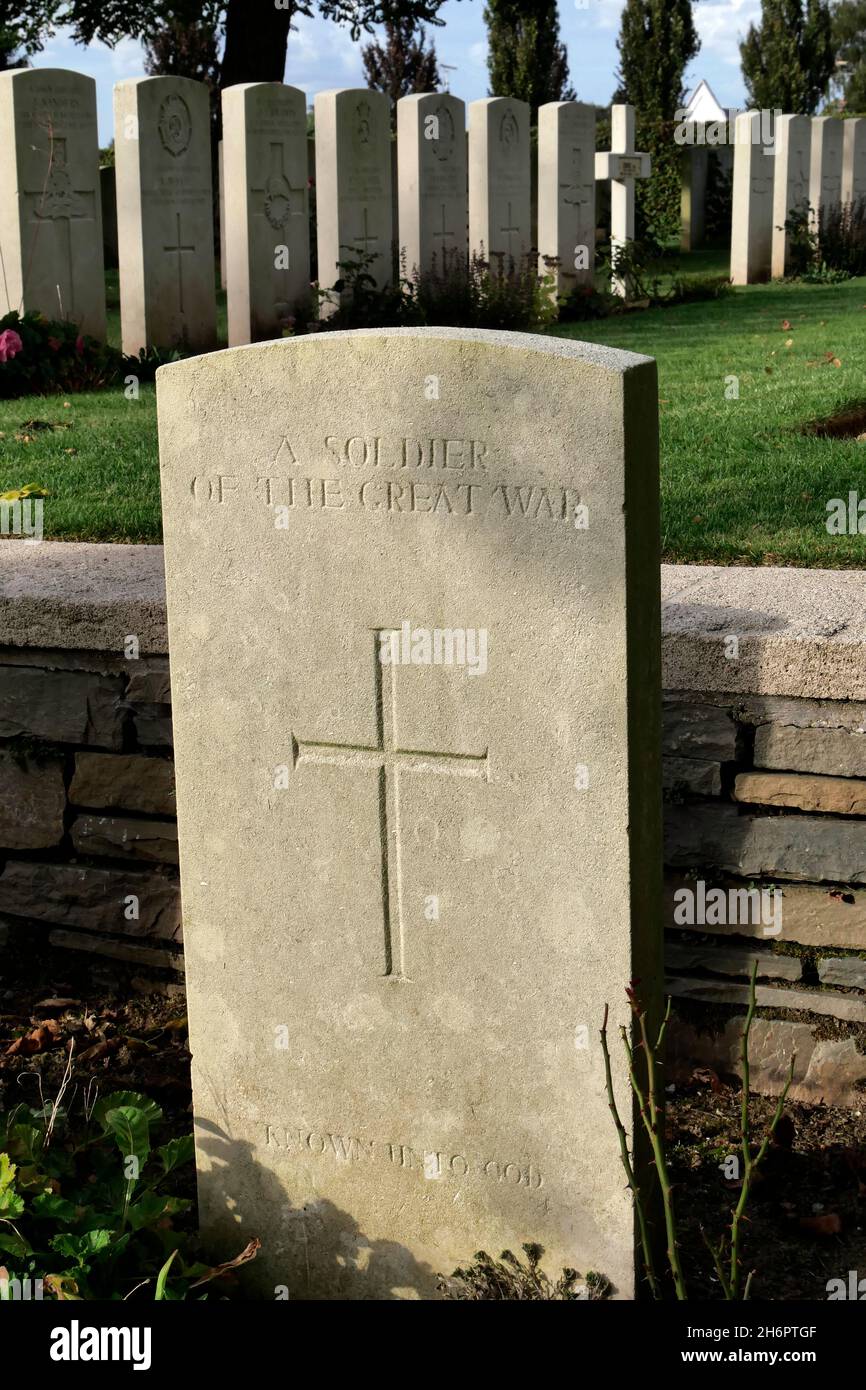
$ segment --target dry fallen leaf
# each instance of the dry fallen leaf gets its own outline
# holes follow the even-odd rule
[[[254,1259],[261,1246],[261,1241],[255,1236],[239,1255],[234,1259],[212,1267],[189,1287],[193,1288],[210,1281]]]
[[[783,331],[787,331],[791,329],[791,324],[788,319],[784,319],[781,326]]]
[[[825,1215],[800,1218],[798,1224],[802,1231],[820,1237],[827,1237],[839,1234],[842,1229],[842,1221],[837,1213],[829,1213]]]

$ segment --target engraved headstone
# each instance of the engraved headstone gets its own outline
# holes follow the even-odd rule
[[[811,123],[809,117],[797,115],[781,115],[776,118],[773,163],[773,199],[772,218],[771,271],[774,278],[782,278],[789,268],[791,232],[784,226],[793,213],[805,213],[808,208],[809,194]]]
[[[771,151],[767,154],[761,141],[761,113],[745,112],[736,117],[732,210],[731,253],[731,281],[739,286],[768,279],[771,268],[771,252],[773,217],[773,181],[775,160]]]
[[[398,213],[399,244],[410,276],[416,268],[425,273],[435,267],[440,272],[457,258],[462,263],[467,253],[467,152],[464,103],[446,92],[404,96],[397,103]]]
[[[685,251],[695,250],[703,245],[706,225],[706,195],[709,172],[710,150],[707,145],[683,144],[680,154],[681,193],[680,200],[680,248]]]
[[[610,181],[611,250],[613,254],[635,239],[635,179],[649,178],[651,171],[651,155],[635,150],[635,111],[633,106],[626,104],[614,104],[611,108],[611,150],[595,154],[595,175],[597,180]],[[627,275],[614,275],[611,280],[611,291],[626,298],[631,296],[632,288]]]
[[[264,1245],[248,1276],[264,1295],[281,1285],[291,1298],[422,1298],[480,1247],[495,1253],[537,1239],[550,1269],[602,1270],[626,1299],[635,1292],[634,1215],[608,1107],[598,1030],[608,1001],[613,1029],[629,1021],[623,990],[634,977],[651,1004],[660,971],[659,584],[656,372],[652,360],[591,345],[522,334],[439,328],[326,334],[271,342],[160,368],[157,379],[178,801],[201,1220],[212,1257],[257,1234]],[[622,1048],[612,1048],[616,1092],[628,1125],[633,1116]]]
[[[524,102],[509,98],[492,97],[475,101],[469,104],[469,132],[468,136],[469,240],[470,252],[483,254],[496,268],[499,263],[506,270],[528,252],[531,246],[530,153],[530,107]]]
[[[49,319],[73,321],[86,334],[105,339],[106,312],[95,85],[91,77],[59,69],[34,68],[0,72],[0,317],[13,310],[36,310]]]
[[[220,255],[220,286],[224,292],[227,288],[227,268],[226,245],[224,162],[224,140],[219,140],[218,147],[218,231]]]
[[[843,156],[843,121],[835,117],[812,117],[811,122],[811,149],[809,199],[815,225],[820,210],[839,206],[841,202]]]
[[[124,80],[114,90],[115,142],[121,310],[123,351],[134,356],[145,346],[209,350],[216,342],[216,296],[209,95],[206,85],[186,78],[169,76]]]
[[[225,223],[228,293],[228,335],[230,347],[280,335],[289,327],[300,301],[310,299],[309,211],[307,165],[306,100],[304,93],[293,87],[267,82],[232,86],[223,92],[225,192],[229,212]]]
[[[843,121],[843,156],[841,190],[841,199],[843,203],[853,203],[866,197],[866,118],[851,118]]]
[[[564,295],[581,285],[593,286],[594,280],[595,240],[595,108],[589,104],[567,101],[542,104],[538,114],[538,225],[539,271],[546,274],[545,258],[558,258],[559,263],[554,271],[557,293]]]
[[[390,282],[392,271],[393,218],[390,103],[386,93],[364,89],[341,89],[318,93],[315,98],[316,213],[319,285],[326,291],[341,277],[340,264],[364,259],[365,270],[380,287]]]

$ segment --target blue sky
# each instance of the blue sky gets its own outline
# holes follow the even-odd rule
[[[623,0],[560,0],[560,30],[567,46],[572,79],[579,99],[605,103],[612,94],[618,54],[615,46]],[[739,63],[738,41],[761,10],[759,0],[697,0],[694,14],[703,45],[687,76],[688,87],[701,77],[709,82],[722,106],[745,106]],[[318,91],[333,87],[364,85],[359,43],[354,45],[347,31],[321,19],[300,19],[290,38],[285,80],[312,96]],[[487,95],[486,32],[483,20],[483,0],[447,0],[439,12],[446,25],[433,31],[440,62],[454,67],[448,75],[451,91],[467,101]],[[69,68],[92,75],[97,83],[101,143],[106,144],[112,136],[111,91],[116,80],[143,74],[140,45],[125,39],[112,51],[99,44],[80,49],[61,31],[34,60],[37,65]]]

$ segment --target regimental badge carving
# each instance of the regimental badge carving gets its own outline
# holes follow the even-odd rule
[[[72,217],[76,210],[75,194],[73,190],[67,164],[67,143],[65,138],[55,138],[52,150],[50,171],[45,190],[38,209],[38,216],[51,219]]]
[[[430,142],[432,154],[436,160],[444,163],[449,161],[453,156],[456,140],[455,124],[452,112],[447,106],[442,105],[437,107],[435,111],[438,133],[437,138]]]
[[[519,140],[519,125],[515,114],[509,110],[503,116],[500,125],[499,136],[500,142],[504,147],[509,148],[516,146]]]
[[[173,94],[165,98],[160,108],[158,127],[161,142],[166,152],[173,157],[177,157],[186,151],[190,143],[192,131],[192,122],[189,108],[184,98],[177,94]]]
[[[372,114],[370,104],[365,101],[361,101],[356,109],[355,139],[359,146],[369,145],[372,137]]]

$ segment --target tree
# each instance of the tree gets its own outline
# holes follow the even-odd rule
[[[832,13],[832,34],[833,48],[836,55],[836,70],[834,83],[840,94],[840,105],[848,112],[866,112],[866,0],[839,0]]]
[[[401,18],[441,25],[437,12],[443,0],[216,0],[203,8],[225,35],[225,46],[219,72],[219,88],[252,81],[282,81],[285,69],[289,36],[294,18],[317,13],[349,28],[356,41],[362,32],[372,33],[375,25]],[[112,46],[125,35],[141,39],[147,44],[175,21],[193,23],[196,15],[190,3],[173,4],[168,0],[65,0],[64,20],[72,25],[76,41],[86,44],[98,39]],[[170,46],[170,39],[159,40]]]
[[[558,10],[556,0],[488,0],[483,14],[488,28],[488,66],[491,95],[512,97],[527,102],[532,110],[532,120],[536,119],[539,105],[552,101],[573,100],[576,94],[570,86],[566,49],[559,36]]]
[[[613,100],[632,104],[642,121],[672,120],[683,99],[683,80],[686,67],[699,51],[700,42],[694,26],[691,0],[627,0],[622,16],[617,48],[620,56],[619,86]]]
[[[26,66],[31,55],[41,50],[46,39],[51,36],[59,0],[32,0],[25,6],[14,0],[0,0],[0,71]]]
[[[769,110],[778,109],[785,113],[812,115],[825,95],[834,67],[831,14],[827,0],[762,0],[761,20],[758,27],[751,25],[745,40],[740,46],[742,70],[750,107]]]
[[[392,104],[392,123],[396,122],[396,102],[402,97],[414,93],[438,91],[440,82],[435,46],[432,42],[427,46],[425,32],[414,20],[404,18],[385,23],[385,43],[371,42],[362,49],[363,64],[368,87],[388,93]]]
[[[174,14],[144,36],[145,70],[150,75],[171,75],[187,77],[204,82],[214,90],[219,84],[220,71],[219,50],[222,17],[220,4],[198,5],[193,15]]]

